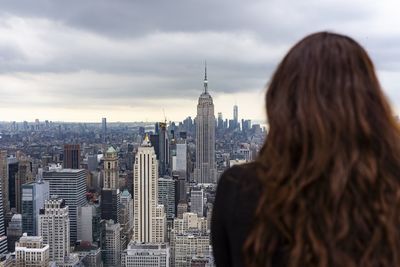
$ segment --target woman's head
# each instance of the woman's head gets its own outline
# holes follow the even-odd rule
[[[266,190],[260,201],[256,217],[256,223],[246,243],[246,250],[250,265],[267,264],[279,245],[283,245],[288,256],[288,266],[396,266],[400,264],[400,235],[397,229],[400,225],[400,153],[399,132],[387,101],[382,92],[369,56],[359,44],[347,36],[325,32],[321,32],[306,37],[291,49],[279,65],[268,86],[266,101],[269,130],[266,141],[258,159],[264,167],[261,176]]]

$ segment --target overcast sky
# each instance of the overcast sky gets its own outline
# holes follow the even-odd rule
[[[365,47],[374,61],[383,87],[396,112],[400,111],[400,34],[399,1],[339,0],[290,1],[282,0],[245,1],[241,0],[187,0],[175,1],[129,0],[125,1],[109,0],[83,1],[13,0],[0,2],[0,121],[27,120],[100,121],[103,116],[109,121],[149,121],[164,120],[163,109],[168,120],[182,120],[188,116],[195,116],[197,99],[201,92],[205,59],[208,65],[209,90],[214,99],[216,113],[221,111],[225,118],[232,118],[232,107],[236,102],[239,107],[239,118],[264,119],[264,101],[265,85],[274,69],[290,47],[307,34],[318,31],[327,30],[351,35]]]

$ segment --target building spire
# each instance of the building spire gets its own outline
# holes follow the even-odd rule
[[[208,93],[208,87],[207,72],[207,63],[205,60],[205,70],[204,85],[204,93]]]

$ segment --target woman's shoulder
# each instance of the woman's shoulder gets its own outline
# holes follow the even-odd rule
[[[245,164],[235,165],[226,170],[221,176],[219,180],[219,184],[223,185],[238,186],[245,185],[249,186],[253,185],[257,185],[260,183],[259,174],[260,176],[261,164],[258,162],[251,162]]]

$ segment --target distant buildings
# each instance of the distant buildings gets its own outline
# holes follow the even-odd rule
[[[204,189],[202,188],[192,188],[191,191],[190,196],[191,204],[190,208],[191,212],[195,213],[200,217],[204,216]]]
[[[22,227],[22,218],[21,214],[14,214],[12,217],[10,222],[7,228],[7,235],[8,251],[10,252],[14,252],[15,248],[15,244],[23,234]]]

